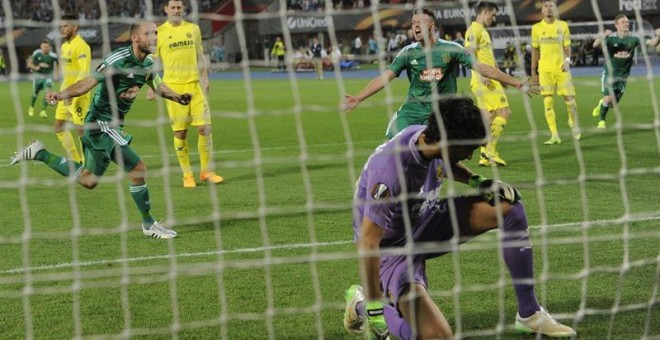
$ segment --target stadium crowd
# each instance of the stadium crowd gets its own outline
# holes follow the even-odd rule
[[[64,13],[76,13],[81,20],[94,20],[100,18],[101,14],[101,4],[105,2],[109,17],[128,17],[143,18],[147,10],[147,0],[132,1],[110,0],[58,0],[60,7]],[[54,18],[54,14],[51,0],[28,0],[11,2],[12,15],[15,20],[31,20],[41,22],[51,22]],[[197,3],[200,12],[208,11],[220,3],[220,0],[199,0]],[[153,0],[152,3],[154,9],[163,8],[166,2],[165,0]],[[0,17],[5,18],[4,8],[0,6]]]

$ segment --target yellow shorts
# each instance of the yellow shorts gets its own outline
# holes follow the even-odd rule
[[[58,102],[56,109],[55,118],[57,120],[67,120],[72,122],[73,124],[82,126],[88,111],[90,103],[91,94],[90,92],[78,97],[72,98],[70,104],[66,104],[67,100]]]
[[[480,109],[492,112],[496,110],[509,107],[508,100],[504,90],[502,86],[499,82],[490,80],[490,86],[484,86],[482,82],[471,82],[470,87],[477,101],[477,105]]]
[[[541,88],[540,92],[542,96],[554,95],[555,90],[558,95],[565,96],[575,96],[575,90],[572,81],[571,72],[539,72],[539,84]]]
[[[182,105],[170,100],[165,100],[166,106],[173,131],[177,131],[186,130],[188,126],[199,126],[211,124],[211,117],[208,102],[199,82],[180,84],[166,84],[170,89],[179,94],[189,93],[193,96],[189,105]]]

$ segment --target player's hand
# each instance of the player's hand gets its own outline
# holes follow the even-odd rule
[[[185,94],[180,95],[178,102],[183,105],[187,105],[190,103],[192,96],[192,95],[187,93]]]
[[[538,84],[531,81],[529,77],[522,81],[520,86],[517,88],[527,94],[529,96],[535,95],[540,93],[540,88]]]
[[[612,34],[613,33],[610,29],[606,29],[603,34],[604,34],[604,37],[606,37]]]
[[[357,98],[357,97],[350,95],[346,94],[348,95],[345,95],[345,99],[341,102],[340,106],[342,111],[345,113],[347,113],[354,109],[360,102]]]
[[[659,38],[660,38],[660,28],[659,28],[655,30],[655,36]]]
[[[147,90],[146,96],[147,100],[151,100],[149,101],[155,100],[156,96],[156,95],[155,91],[152,88],[148,87]]]
[[[367,324],[366,334],[365,338],[372,340],[382,340],[389,339],[389,331],[384,316],[383,310],[383,306],[382,302],[378,301],[371,301],[366,304]]]
[[[478,175],[474,175],[469,180],[469,185],[474,188],[479,190],[479,191],[487,202],[491,205],[495,206],[495,194],[499,195],[501,200],[505,200],[512,204],[517,203],[521,198],[520,192],[514,187],[502,181],[489,179]]]
[[[59,100],[56,92],[50,92],[50,91],[46,93],[44,98],[49,105],[53,106],[57,104],[58,100]]]
[[[42,68],[47,68],[50,66],[46,63],[41,63],[38,65]]]

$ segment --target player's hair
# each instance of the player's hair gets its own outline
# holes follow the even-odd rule
[[[484,11],[499,10],[499,7],[495,3],[487,1],[482,1],[478,3],[477,8],[477,14],[481,13]]]
[[[433,22],[435,23],[435,16],[432,10],[425,8],[419,9],[421,8],[416,8],[418,9],[413,10],[413,15],[420,14],[424,14],[430,17]]]
[[[49,39],[43,39],[41,42],[41,44],[45,44],[43,43],[50,45],[51,43]]]
[[[481,110],[476,106],[471,98],[463,96],[452,95],[441,97],[437,102],[438,112],[432,112],[429,116],[426,128],[424,132],[426,142],[431,144],[439,142],[443,133],[445,134],[448,141],[469,141],[468,146],[478,146],[482,145],[486,136],[486,129],[482,115]],[[441,119],[442,123],[441,127],[437,119]]]
[[[138,35],[140,30],[140,29],[145,22],[143,21],[139,21],[141,22],[135,22],[130,25],[129,30],[129,35]]]
[[[615,23],[620,19],[624,17],[626,17],[628,16],[622,13],[618,14],[616,17],[615,15],[614,21]]]
[[[78,15],[74,14],[64,14],[63,16],[62,14],[61,20],[74,21],[78,20]]]
[[[552,2],[556,4],[558,2],[555,0],[541,0],[541,3],[550,2]]]

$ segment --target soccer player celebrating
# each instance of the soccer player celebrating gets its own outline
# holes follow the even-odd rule
[[[11,165],[26,160],[38,160],[63,176],[73,176],[79,184],[88,189],[95,188],[111,162],[121,165],[128,174],[130,193],[142,217],[142,227],[144,235],[157,238],[174,238],[177,234],[156,222],[150,213],[151,205],[146,180],[146,165],[131,146],[132,136],[123,131],[125,117],[139,92],[141,87],[146,84],[166,99],[185,105],[190,104],[191,94],[177,94],[165,85],[153,69],[153,60],[149,55],[156,48],[157,30],[155,23],[143,22],[130,26],[131,46],[119,48],[109,54],[91,75],[56,93],[50,92],[46,95],[47,101],[51,104],[83,95],[99,85],[91,104],[85,123],[83,141],[85,153],[83,164],[50,153],[39,140],[34,140],[27,146],[17,151],[12,159]]]
[[[606,128],[606,123],[605,118],[610,107],[619,103],[625,92],[627,80],[633,64],[634,53],[636,49],[641,44],[640,37],[630,34],[629,29],[629,21],[626,15],[620,14],[615,17],[614,22],[617,34],[613,34],[609,29],[604,32],[604,36],[598,37],[593,44],[593,48],[598,48],[603,45],[611,63],[611,78],[610,75],[610,65],[604,63],[601,79],[601,90],[603,97],[599,102],[592,112],[593,117],[599,117],[597,128]],[[655,29],[655,38],[646,40],[646,45],[650,47],[656,46],[660,40],[660,29]]]
[[[412,18],[412,30],[416,42],[404,47],[397,55],[391,64],[382,75],[374,78],[355,96],[347,95],[341,105],[344,111],[348,112],[355,108],[358,104],[381,90],[405,69],[410,83],[406,101],[391,118],[386,131],[387,138],[391,138],[405,127],[415,124],[423,124],[432,108],[432,94],[455,94],[457,90],[456,76],[459,63],[476,71],[486,77],[520,89],[524,86],[523,82],[506,74],[491,66],[479,63],[470,56],[460,44],[436,38],[435,33],[435,15],[429,10],[416,10]],[[427,55],[431,55],[431,60],[427,60]]]
[[[480,108],[489,113],[491,138],[485,147],[481,148],[479,165],[486,166],[491,164],[505,166],[506,162],[501,158],[496,150],[497,143],[511,115],[507,97],[502,86],[499,82],[483,77],[473,71],[471,78],[470,86]],[[477,7],[477,17],[468,28],[466,32],[465,48],[474,54],[479,63],[496,67],[496,62],[490,36],[485,28],[490,26],[494,23],[498,8],[495,3],[482,1]]]
[[[569,27],[565,21],[556,18],[556,0],[542,0],[542,11],[543,19],[532,26],[531,34],[532,54],[531,66],[532,82],[541,86],[546,121],[552,136],[543,144],[547,145],[560,144],[561,140],[558,133],[555,114],[553,96],[556,89],[557,94],[563,96],[568,113],[568,124],[571,129],[574,139],[579,140],[581,136],[580,132],[575,95],[575,89],[573,85],[570,70],[570,48],[571,44]]]
[[[51,49],[51,45],[49,40],[45,39],[40,43],[40,48],[34,51],[27,63],[28,68],[32,70],[33,74],[33,84],[31,102],[28,112],[29,116],[34,116],[34,106],[39,95],[42,90],[46,92],[53,88],[53,77],[57,72],[57,55]],[[47,113],[46,111],[47,103],[44,97],[42,108],[39,115],[43,118],[47,118]]]
[[[157,50],[155,54],[156,62],[161,64],[163,68],[163,82],[176,92],[183,93],[192,93],[192,102],[188,106],[168,101],[166,105],[174,135],[174,147],[183,175],[183,187],[188,188],[197,187],[190,161],[188,141],[188,126],[196,127],[198,132],[198,150],[200,158],[200,181],[214,183],[223,183],[223,178],[214,172],[213,157],[213,144],[210,111],[206,96],[209,89],[208,71],[203,50],[199,26],[182,19],[185,8],[182,1],[168,0],[164,7],[168,20],[158,27],[158,41]],[[150,100],[156,97],[149,90],[147,95]]]
[[[533,257],[526,214],[518,191],[509,184],[480,177],[461,164],[461,160],[470,159],[475,149],[482,145],[487,133],[481,111],[469,98],[449,96],[440,99],[437,103],[438,111],[429,114],[427,124],[410,126],[376,149],[365,164],[357,185],[354,202],[353,217],[354,239],[357,243],[363,287],[356,284],[347,290],[344,324],[348,332],[369,334],[371,338],[384,339],[390,334],[401,339],[425,339],[452,338],[452,332],[448,322],[427,291],[426,261],[449,252],[453,247],[452,240],[464,241],[498,227],[498,215],[503,217],[501,225],[503,258],[511,275],[518,305],[515,327],[519,332],[568,337],[576,334],[574,330],[557,322],[539,304],[535,295],[533,281]],[[440,198],[441,186],[445,178],[468,184],[482,192],[479,196]],[[402,249],[415,249],[415,253],[399,254]]]
[[[81,36],[77,34],[78,26],[75,22],[78,16],[72,15],[64,15],[60,24],[60,32],[63,42],[60,51],[63,78],[60,90],[67,88],[73,84],[89,76],[91,67],[91,50],[89,46]],[[83,125],[89,106],[91,92],[80,96],[59,102],[56,109],[54,129],[57,137],[66,152],[68,157],[78,163],[82,163],[82,145],[79,152],[71,132],[67,129],[66,124],[69,120],[75,127],[79,137],[83,137]]]

